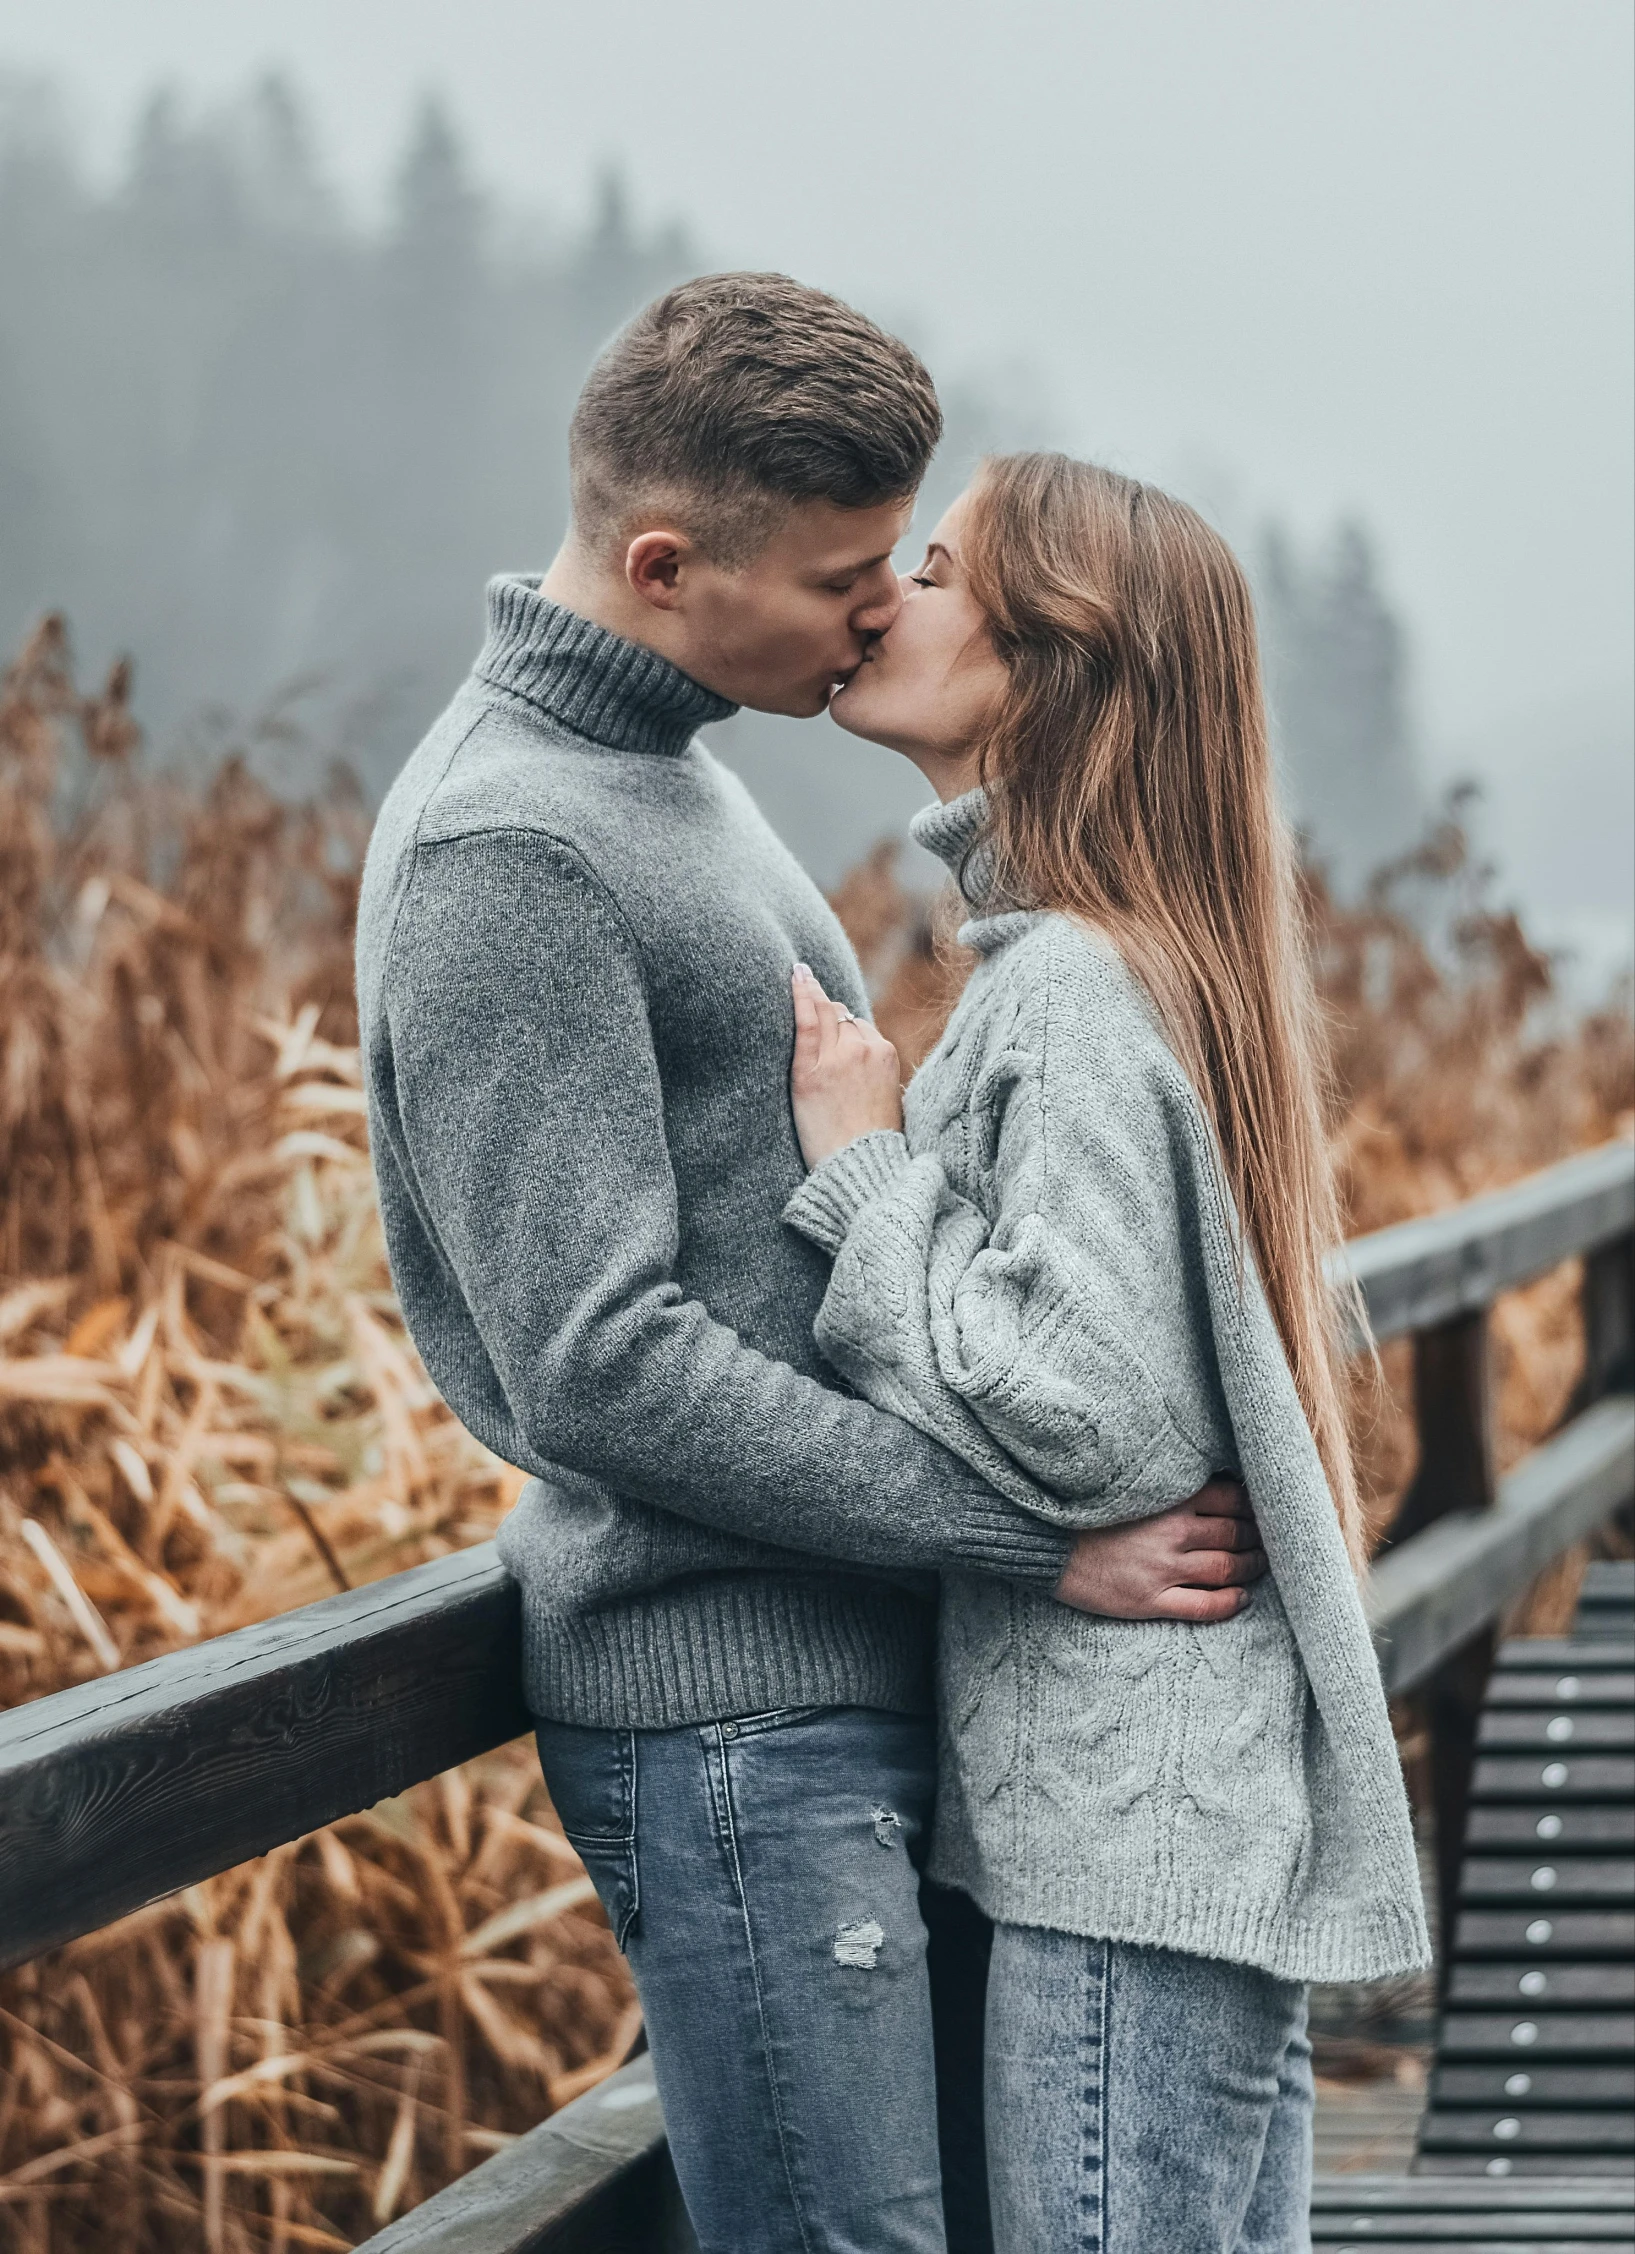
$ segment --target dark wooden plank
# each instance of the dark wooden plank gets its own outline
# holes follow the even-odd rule
[[[1635,2055],[1635,2015],[1613,2011],[1558,2012],[1530,2007],[1524,2011],[1511,2009],[1500,2012],[1453,2010],[1444,2014],[1439,2045],[1440,2056],[1452,2060],[1506,2056],[1524,2065],[1534,2060],[1624,2059]]]
[[[1464,2179],[1468,2187],[1480,2179],[1559,2177],[1565,2165],[1561,2160],[1544,2154],[1523,2154],[1484,2162],[1479,2156],[1458,2154],[1424,2154],[1415,2165],[1426,2176]],[[1628,2182],[1632,2170],[1627,2156],[1580,2154],[1571,2161],[1571,2180],[1604,2179],[1620,2184]]]
[[[1562,1755],[1543,1759],[1536,1757],[1479,1756],[1472,1773],[1472,1799],[1477,1802],[1502,1798],[1532,1800],[1610,1800],[1627,1802],[1635,1791],[1635,1760],[1616,1755],[1575,1755],[1566,1747]]]
[[[1489,1707],[1482,1717],[1478,1740],[1483,1746],[1552,1749],[1565,1761],[1581,1750],[1635,1747],[1635,1704],[1624,1702],[1615,1705],[1610,1699],[1603,1710],[1566,1709],[1558,1705],[1522,1709]]]
[[[1381,1341],[1438,1324],[1490,1303],[1501,1292],[1526,1281],[1574,1255],[1614,1241],[1635,1226],[1635,1146],[1620,1142],[1583,1154],[1535,1174],[1505,1190],[1352,1241],[1336,1265],[1360,1283],[1374,1334]]]
[[[1580,1589],[1583,1601],[1620,1604],[1635,1610],[1635,1558],[1590,1560]],[[1635,1268],[1635,1241],[1628,1249]],[[1621,1389],[1615,1383],[1604,1386],[1603,1390]]]
[[[1501,1663],[1490,1680],[1488,1699],[1489,1708],[1536,1707],[1547,1701],[1557,1708],[1635,1706],[1635,1671],[1614,1669],[1540,1673]]]
[[[1635,1636],[1515,1636],[1500,1645],[1500,1669],[1569,1671],[1577,1675],[1591,1675],[1607,1668],[1635,1669]]]
[[[1393,1696],[1423,1682],[1476,1635],[1562,1551],[1603,1523],[1635,1490],[1635,1400],[1621,1395],[1599,1402],[1535,1451],[1500,1483],[1495,1507],[1444,1517],[1387,1554],[1370,1574],[1368,1601],[1385,1687]]]
[[[1508,1846],[1530,1852],[1534,1842],[1546,1843],[1554,1855],[1578,1852],[1608,1852],[1635,1846],[1635,1814],[1625,1796],[1605,1800],[1575,1799],[1566,1791],[1539,1803],[1511,1805],[1485,1799],[1473,1809],[1466,1839],[1469,1847]]]
[[[1432,2076],[1432,2102],[1439,2106],[1479,2105],[1497,2108],[1524,2103],[1530,2107],[1620,2107],[1635,2110],[1635,2066],[1539,2066],[1516,2071],[1507,2063],[1482,2066],[1439,2065]]]
[[[1534,2151],[1558,2154],[1635,2152],[1635,2118],[1620,2108],[1572,2111],[1518,2107],[1512,2110],[1437,2110],[1428,2114],[1422,2126],[1420,2141],[1422,2151],[1477,2151],[1505,2155]]]
[[[1454,2004],[1525,2002],[1548,1998],[1552,2006],[1574,2005],[1635,2006],[1635,1963],[1556,1961],[1547,1964],[1511,1961],[1457,1962],[1450,1974],[1448,2000]]]
[[[1576,2162],[1574,2176],[1563,2178],[1558,2163],[1545,2156],[1528,2156],[1523,2170],[1509,2162],[1503,2175],[1487,2175],[1487,2162],[1464,2155],[1427,2157],[1424,2173],[1407,2179],[1358,2176],[1318,2178],[1313,2187],[1311,2213],[1313,2245],[1333,2250],[1413,2249],[1422,2254],[1452,2246],[1476,2254],[1485,2246],[1502,2254],[1569,2254],[1573,2248],[1607,2254],[1613,2249],[1635,2249],[1635,2185],[1590,2173],[1607,2162]]]
[[[1468,1902],[1536,1899],[1543,1903],[1594,1903],[1619,1904],[1635,1900],[1635,1862],[1614,1856],[1560,1854],[1547,1859],[1477,1855],[1466,1858],[1462,1878],[1462,1899]]]
[[[1553,2227],[1553,2218],[1539,2218],[1548,2230],[1543,2236],[1537,2223],[1495,2234],[1492,2227],[1443,2222],[1428,2226],[1418,2218],[1406,2217],[1401,2225],[1390,2225],[1390,2235],[1382,2237],[1371,2230],[1364,2238],[1339,2227],[1313,2227],[1313,2247],[1334,2248],[1336,2254],[1440,2254],[1451,2246],[1463,2254],[1635,2254],[1635,2242],[1624,2227],[1615,2232],[1596,2231],[1592,2237],[1575,2230],[1567,2235]],[[1413,2235],[1400,2235],[1404,2227]]]
[[[649,2059],[644,2056],[364,2243],[357,2254],[696,2254],[696,2245],[676,2193]]]
[[[487,1544],[0,1715],[0,1964],[15,1963],[494,1747],[531,1727],[521,1701],[520,1624],[517,1591]]]
[[[1335,2254],[1441,2254],[1442,2247],[1459,2247],[1459,2254],[1635,2254],[1635,2240],[1624,2226],[1614,2231],[1599,2231],[1588,2239],[1579,2230],[1565,2236],[1552,2226],[1543,2237],[1536,2222],[1494,2235],[1492,2226],[1454,2225],[1447,2220],[1428,2226],[1418,2216],[1404,2216],[1402,2228],[1392,2224],[1390,2238],[1381,2238],[1371,2231],[1365,2239],[1337,2226],[1313,2228],[1313,2246],[1335,2248]],[[1399,2235],[1403,2227],[1413,2232],[1409,2239]],[[1539,2218],[1550,2226],[1555,2218]]]
[[[1456,2214],[1505,2216],[1535,2214],[1635,2216],[1635,2184],[1588,2182],[1566,2175],[1520,2185],[1497,2181],[1450,2184],[1410,2177],[1358,2175],[1319,2177],[1313,2182],[1312,2215]]]
[[[1547,1961],[1553,1957],[1628,1956],[1635,1954],[1635,1912],[1556,1910],[1543,1914],[1535,1904],[1520,1909],[1464,1911],[1458,1919],[1454,1939],[1455,1953],[1460,1959],[1474,1955],[1516,1956],[1524,1950]]]

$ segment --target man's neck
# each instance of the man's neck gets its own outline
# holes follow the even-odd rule
[[[658,615],[632,592],[623,576],[593,563],[570,537],[562,546],[540,583],[542,597],[602,628],[675,662],[674,652],[666,645]]]

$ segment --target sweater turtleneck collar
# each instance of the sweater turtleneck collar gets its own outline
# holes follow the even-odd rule
[[[733,716],[738,707],[699,684],[654,651],[631,642],[541,596],[539,578],[505,574],[490,580],[487,589],[488,634],[476,667],[479,678],[524,699],[562,727],[587,740],[617,750],[666,756],[683,753],[698,728]]]
[[[988,816],[988,793],[979,786],[951,800],[932,804],[913,818],[909,830],[915,842],[944,862],[952,873],[968,905],[979,911],[989,906],[993,879],[992,849],[980,841]]]
[[[1006,897],[998,881],[995,852],[986,831],[990,812],[987,792],[979,786],[950,801],[931,805],[913,818],[909,828],[914,841],[943,861],[951,872],[972,917],[957,932],[958,943],[984,955],[996,951],[1032,924],[1035,916]]]

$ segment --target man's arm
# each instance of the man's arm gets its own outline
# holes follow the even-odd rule
[[[679,1219],[640,963],[617,907],[567,847],[531,832],[423,843],[393,940],[387,994],[398,1103],[420,1197],[463,1291],[537,1470],[571,1469],[655,1505],[738,1534],[864,1565],[982,1571],[1054,1588],[1069,1558],[1071,1539],[985,1487],[966,1466],[909,1426],[753,1350],[673,1281]]]

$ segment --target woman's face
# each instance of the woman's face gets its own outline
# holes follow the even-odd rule
[[[830,701],[829,711],[847,731],[900,752],[918,765],[945,799],[974,784],[981,740],[1008,682],[1006,671],[993,647],[985,616],[969,590],[960,559],[960,536],[967,498],[961,495],[934,529],[921,570],[902,580],[903,604],[894,622]]]

